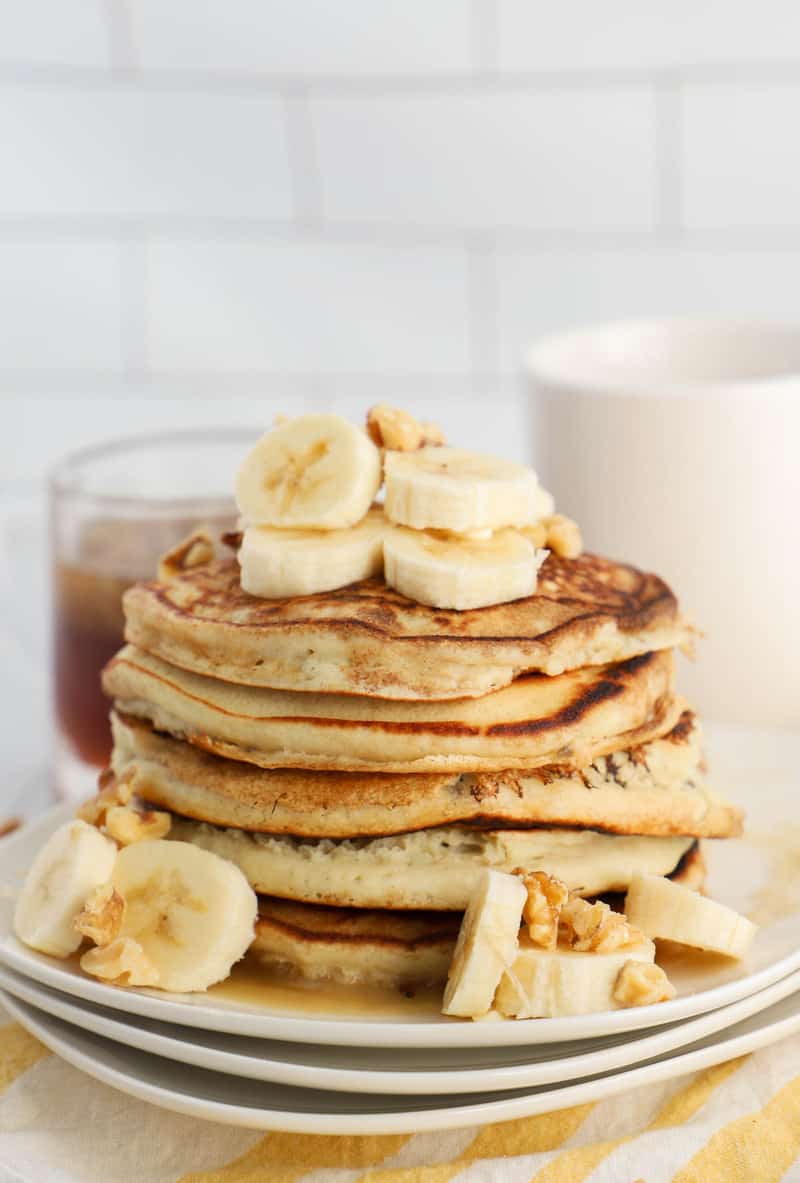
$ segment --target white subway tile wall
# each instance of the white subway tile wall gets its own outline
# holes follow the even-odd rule
[[[798,90],[796,84],[732,84],[728,82],[705,86],[687,85],[681,95],[680,121],[684,129],[685,168],[682,180],[682,200],[687,227],[710,231],[750,231],[768,227],[775,231],[800,230],[800,155],[798,151]]]
[[[292,211],[284,104],[279,96],[265,94],[208,94],[163,88],[147,89],[104,80],[83,86],[51,84],[33,87],[18,83],[0,86],[0,140],[11,152],[0,189],[0,215],[134,219],[151,216],[207,216],[290,219]]]
[[[656,108],[652,86],[580,90],[519,92],[466,89],[461,93],[375,95],[368,101],[360,94],[313,96],[310,105],[322,190],[322,217],[334,221],[420,225],[491,232],[498,228],[635,232],[655,229],[657,212]]]
[[[800,105],[800,7],[786,0],[755,6],[743,0],[684,0],[668,8],[653,2],[572,0],[546,10],[519,0],[407,0],[405,4],[262,0],[88,0],[81,4],[33,0],[24,6],[0,2],[0,140],[6,148],[0,194],[0,394],[57,399],[52,432],[72,399],[110,397],[119,400],[252,397],[317,405],[338,398],[451,399],[459,429],[477,442],[498,393],[521,398],[520,359],[533,338],[577,323],[655,312],[795,317],[800,161],[792,143]],[[134,422],[119,407],[118,428]]]
[[[579,247],[569,250],[500,248],[494,255],[496,296],[499,328],[498,368],[507,380],[513,380],[531,340],[531,324],[535,323],[540,333],[556,332],[568,325],[577,327],[604,320],[673,316],[691,316],[784,321],[797,320],[800,312],[796,279],[800,271],[800,242],[780,249],[745,249],[726,244]]]
[[[607,0],[594,4],[587,0],[562,0],[546,9],[527,0],[497,0],[498,26],[498,64],[505,71],[548,70],[555,71],[615,67],[646,71],[654,68],[784,61],[792,52],[791,40],[796,31],[797,10],[794,0],[766,0],[758,5],[734,0],[674,0],[666,5],[658,0]]]
[[[59,67],[72,66],[110,68],[112,55],[112,38],[106,0],[82,0],[78,3],[60,3],[56,0],[3,0],[0,4],[0,63],[9,65]]]
[[[464,252],[448,246],[398,248],[367,243],[346,244],[326,241],[321,235],[289,241],[244,236],[177,240],[159,235],[148,242],[146,271],[150,288],[145,362],[154,372],[233,373],[316,376],[342,380],[349,374],[445,375],[459,373],[469,352],[468,264]]]
[[[111,376],[119,373],[122,362],[122,246],[112,236],[81,241],[44,231],[34,235],[11,232],[0,224],[0,356],[3,371],[46,375],[71,370],[80,381],[81,372],[105,371]]]
[[[459,0],[405,0],[401,3],[349,0],[344,5],[318,0],[206,0],[200,8],[196,0],[131,0],[129,14],[134,62],[143,69],[193,72],[254,74],[362,76],[410,73],[438,74],[470,71],[472,20],[470,4]]]

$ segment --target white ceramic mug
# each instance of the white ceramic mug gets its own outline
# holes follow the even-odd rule
[[[554,492],[558,507],[580,521],[588,549],[658,572],[673,585],[687,614],[704,633],[694,664],[680,663],[679,684],[706,715],[720,719],[790,726],[800,723],[800,328],[746,323],[669,320],[614,323],[538,342],[527,357],[534,423],[534,463],[543,483]]]

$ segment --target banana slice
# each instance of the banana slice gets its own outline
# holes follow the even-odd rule
[[[749,949],[758,927],[730,908],[669,880],[655,875],[641,874],[632,879],[625,902],[625,912],[629,920],[650,937],[670,940],[680,944],[741,959]]]
[[[236,499],[240,512],[249,524],[291,528],[331,530],[351,527],[366,515],[381,484],[381,453],[363,431],[339,416],[331,414],[313,414],[292,419],[275,427],[261,438],[245,459],[236,477]]]
[[[623,967],[630,961],[653,963],[655,951],[652,941],[646,940],[613,953],[581,952],[563,948],[545,949],[533,944],[524,934],[520,939],[518,955],[508,971],[504,974],[496,993],[495,1007],[503,1015],[516,1018],[558,1017],[599,1012],[618,1008],[621,1004],[615,997],[615,986]]]
[[[514,529],[498,531],[485,539],[457,539],[452,536],[442,537],[428,532],[395,527],[386,534],[384,541],[384,570],[386,582],[409,598],[433,607],[461,610],[474,609],[533,595],[536,590],[538,571],[547,555],[547,551],[540,551]]]
[[[83,938],[75,928],[74,923],[90,893],[110,879],[117,853],[116,844],[81,819],[64,824],[51,835],[32,863],[16,907],[13,925],[16,936],[27,945],[44,953],[64,958],[77,950]]]
[[[491,1008],[498,983],[503,973],[515,958],[523,907],[527,899],[527,892],[519,877],[485,868],[463,918],[445,989],[442,1010],[445,1015],[474,1018],[484,1015]]]
[[[383,565],[383,541],[387,526],[382,510],[376,507],[370,510],[363,520],[348,529],[334,531],[284,530],[251,526],[246,528],[238,556],[241,569],[241,587],[257,597],[276,598],[307,595],[339,588],[381,572]]]
[[[387,452],[385,459],[385,510],[388,518],[397,523],[417,529],[438,529],[459,533],[529,524],[541,515],[542,495],[535,473],[525,466],[478,453],[451,448],[430,446],[411,453]]]
[[[555,500],[553,495],[547,490],[538,485],[535,501],[535,519],[540,520],[554,514],[555,508]]]
[[[118,939],[132,938],[158,973],[158,988],[176,992],[202,991],[228,976],[233,964],[243,956],[253,939],[257,907],[255,894],[237,866],[215,855],[184,843],[160,840],[146,840],[124,847],[117,857],[111,881],[125,901],[125,913]]]

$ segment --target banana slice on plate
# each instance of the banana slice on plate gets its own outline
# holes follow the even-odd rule
[[[382,470],[380,451],[364,432],[343,418],[333,414],[313,414],[292,419],[275,427],[260,439],[245,459],[236,477],[236,499],[239,510],[247,523],[277,527],[329,530],[352,527],[366,515],[381,484]]]
[[[388,452],[385,458],[385,510],[388,518],[396,523],[418,529],[438,529],[459,533],[529,524],[541,515],[543,505],[547,504],[534,472],[525,466],[482,454],[453,448],[428,446],[410,453]]]
[[[13,924],[15,935],[25,944],[43,953],[64,958],[77,950],[83,938],[73,925],[86,899],[93,890],[110,879],[117,854],[116,844],[101,834],[96,828],[79,819],[64,824],[51,835],[32,863],[16,907]]]
[[[237,866],[211,853],[178,841],[145,840],[126,847],[118,853],[111,881],[126,903],[119,939],[131,938],[141,949],[146,959],[158,972],[158,987],[167,991],[182,992],[202,991],[228,976],[234,963],[241,958],[253,940],[257,908],[256,895]]]
[[[387,526],[382,510],[376,506],[357,524],[347,529],[333,531],[277,529],[252,525],[245,529],[238,557],[241,569],[241,587],[252,595],[268,598],[302,596],[335,589],[380,573],[383,566],[383,541]]]
[[[569,948],[545,949],[535,945],[524,934],[520,939],[518,955],[500,982],[495,999],[495,1007],[504,1016],[516,1018],[548,1018],[600,1012],[618,1008],[620,1004],[614,996],[617,979],[626,964],[631,961],[653,963],[655,951],[652,941],[646,940],[611,953],[579,952]]]
[[[506,873],[484,869],[463,918],[445,989],[442,1010],[445,1015],[477,1019],[490,1011],[499,979],[515,958],[523,908],[527,900],[527,890],[520,879]]]
[[[758,927],[735,910],[660,876],[640,874],[632,880],[626,897],[625,912],[628,920],[650,937],[668,940],[684,945],[737,958],[743,958],[751,944]]]
[[[443,537],[425,531],[394,527],[386,535],[384,541],[384,571],[387,584],[414,600],[433,607],[466,610],[484,607],[533,595],[537,585],[538,571],[548,552],[539,550],[518,532],[510,529],[496,532],[486,539],[465,539],[452,536]]]

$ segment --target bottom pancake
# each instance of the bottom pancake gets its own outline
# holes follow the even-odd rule
[[[696,840],[687,836],[651,837],[609,834],[583,829],[478,830],[454,825],[376,839],[306,840],[216,827],[174,816],[169,838],[195,844],[238,865],[258,893],[311,903],[345,907],[408,910],[464,911],[483,867],[509,872],[516,868],[545,871],[566,883],[570,890],[585,896],[625,890],[637,873],[670,874]]]
[[[255,938],[250,951],[267,968],[309,981],[375,985],[403,989],[441,983],[446,978],[461,922],[461,913],[423,911],[403,912],[329,907],[261,896]]]
[[[337,982],[352,985],[368,984],[405,990],[445,982],[461,921],[461,913],[425,911],[400,912],[375,909],[349,909],[307,904],[264,896],[259,898],[259,916],[251,952],[268,970],[315,982]],[[695,890],[701,890],[705,879],[705,864],[699,844],[695,842],[669,877]]]

